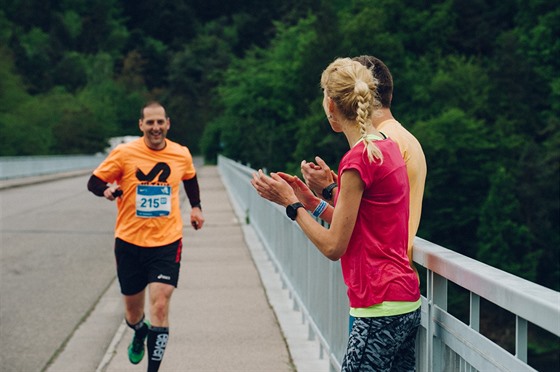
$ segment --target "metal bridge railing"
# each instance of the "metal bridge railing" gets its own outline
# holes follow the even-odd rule
[[[535,371],[527,364],[528,324],[533,324],[551,333],[557,340],[560,335],[560,293],[507,273],[417,237],[414,248],[414,262],[425,269],[425,293],[422,297],[422,319],[417,341],[417,370],[422,371]],[[340,371],[340,364],[346,348],[348,332],[348,303],[339,263],[324,258],[304,235],[300,228],[286,217],[283,209],[259,197],[249,182],[254,169],[221,156],[217,159],[219,172],[241,216],[254,229],[294,300],[294,306],[301,311],[309,327],[310,337],[317,337],[321,345],[321,354],[329,358],[332,370]],[[480,303],[482,298],[514,314],[515,318],[515,355],[490,340],[479,332],[480,316]],[[448,312],[448,286],[453,283],[468,292],[470,299],[468,324],[461,321]]]
[[[53,155],[51,156],[26,156],[0,157],[0,180],[4,180],[18,178],[60,173],[85,169],[95,169],[107,155]]]

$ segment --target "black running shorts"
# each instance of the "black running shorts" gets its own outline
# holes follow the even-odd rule
[[[134,245],[117,238],[115,239],[115,255],[117,267],[117,274],[121,289],[122,295],[134,295],[144,290],[149,283],[158,282],[172,285],[177,288],[182,250],[182,240],[180,239],[170,244],[164,246],[147,248]]]

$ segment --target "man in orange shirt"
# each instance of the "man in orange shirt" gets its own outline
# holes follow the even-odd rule
[[[142,108],[138,126],[144,136],[130,143],[118,145],[94,171],[88,182],[88,191],[112,201],[116,199],[118,210],[115,232],[115,255],[117,263],[117,274],[124,299],[126,323],[136,332],[128,349],[129,360],[136,365],[143,359],[146,339],[148,352],[148,372],[158,371],[166,347],[169,334],[169,324],[168,315],[171,296],[178,282],[182,247],[182,235],[183,225],[179,200],[180,183],[184,185],[191,207],[190,221],[195,230],[203,227],[204,219],[201,208],[199,187],[191,154],[188,149],[166,138],[171,123],[163,106],[157,102],[151,102]],[[149,287],[150,322],[144,319],[145,288]],[[118,186],[107,186],[114,183]]]

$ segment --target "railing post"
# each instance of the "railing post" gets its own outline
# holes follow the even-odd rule
[[[447,310],[447,280],[443,277],[429,270],[427,292],[428,298],[428,310],[429,318],[427,323],[428,329],[426,333],[427,337],[428,362],[427,371],[434,372],[438,372],[443,371],[443,354],[444,348],[441,340],[437,337],[435,315],[435,308],[436,306],[445,311]]]
[[[426,335],[426,354],[427,352],[425,371],[432,371],[433,361],[433,322],[433,310],[432,312],[433,304],[433,273],[430,269],[427,272],[427,292],[426,294],[428,307],[427,312]]]
[[[480,297],[472,292],[470,292],[470,319],[469,323],[470,327],[478,332],[480,331]]]
[[[526,363],[527,361],[527,336],[528,324],[526,320],[516,315],[516,357],[522,361]]]

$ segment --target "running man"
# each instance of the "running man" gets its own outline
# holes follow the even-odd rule
[[[94,194],[112,201],[117,200],[118,211],[115,230],[115,254],[117,266],[117,274],[124,300],[125,321],[135,332],[128,350],[129,361],[136,365],[143,359],[146,342],[148,351],[148,372],[158,371],[166,348],[169,335],[169,309],[171,296],[178,283],[182,246],[183,225],[179,200],[180,183],[184,185],[191,207],[190,222],[195,230],[202,228],[204,223],[200,200],[199,186],[192,157],[188,148],[166,138],[171,123],[164,108],[159,102],[150,102],[142,108],[138,126],[143,136],[135,141],[117,146],[94,171],[88,182],[88,190]],[[144,316],[146,287],[150,288],[148,294],[150,322]]]

